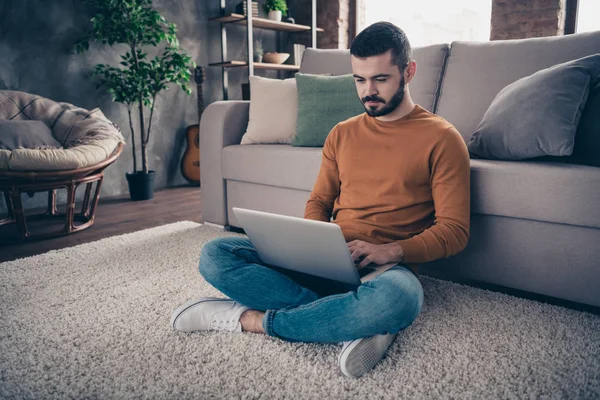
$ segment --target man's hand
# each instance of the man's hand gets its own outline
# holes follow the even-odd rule
[[[402,262],[404,254],[400,245],[394,242],[388,244],[378,245],[359,240],[355,240],[348,243],[347,244],[352,256],[352,258],[355,263],[359,260],[362,260],[357,266],[358,270],[373,262],[378,265],[394,262],[398,263]]]

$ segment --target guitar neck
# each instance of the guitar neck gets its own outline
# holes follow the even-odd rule
[[[202,88],[202,84],[197,84],[197,101],[198,113],[199,119],[201,118],[204,107],[203,95]]]

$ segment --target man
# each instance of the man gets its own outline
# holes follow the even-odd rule
[[[263,266],[250,240],[234,237],[220,238],[207,243],[203,248],[199,269],[205,279],[231,299],[202,298],[185,303],[173,315],[171,322],[174,329],[182,331],[217,330],[264,333],[289,341],[344,343],[339,358],[341,371],[347,376],[358,377],[371,369],[383,356],[399,331],[409,326],[420,312],[423,301],[423,289],[416,274],[418,264],[453,255],[465,249],[469,235],[470,168],[468,151],[462,137],[450,123],[413,103],[409,88],[418,68],[411,58],[411,47],[404,32],[393,24],[382,22],[369,26],[354,39],[350,50],[352,69],[358,94],[367,112],[337,124],[329,134],[323,148],[321,169],[305,209],[305,218],[335,223],[340,225],[358,269],[370,264],[398,263],[394,267],[362,285],[354,292],[330,295],[321,295],[299,283],[284,272]]]

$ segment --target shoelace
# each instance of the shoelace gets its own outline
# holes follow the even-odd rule
[[[211,330],[224,331],[232,331],[236,328],[239,321],[235,320],[225,320],[227,321],[221,320],[212,320],[211,323]]]

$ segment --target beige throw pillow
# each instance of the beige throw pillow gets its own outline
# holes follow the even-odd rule
[[[250,99],[249,120],[246,133],[242,137],[241,144],[267,144],[271,143],[290,144],[296,133],[298,104],[296,82],[295,78],[283,79],[272,79],[255,76],[250,76]]]

